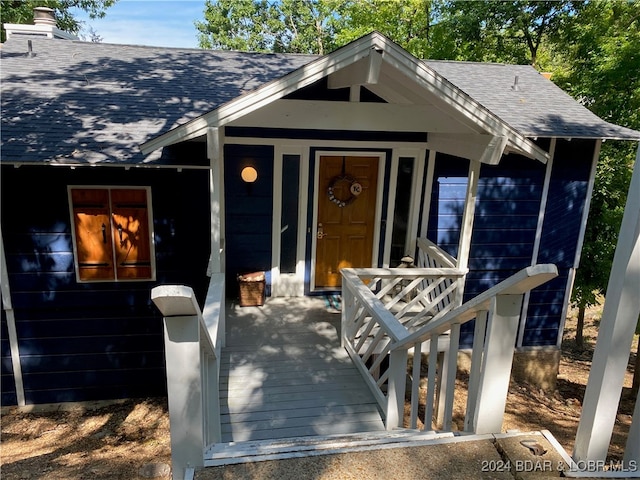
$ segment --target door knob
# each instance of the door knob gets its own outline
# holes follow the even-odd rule
[[[322,223],[319,223],[318,225],[317,234],[317,238],[320,239],[324,238],[327,234],[323,232],[323,227]]]

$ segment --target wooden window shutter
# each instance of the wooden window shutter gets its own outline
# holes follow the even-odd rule
[[[152,279],[150,237],[147,198],[147,191],[143,189],[112,189],[111,194],[111,226],[115,256],[116,275],[118,279]]]
[[[109,211],[109,191],[104,189],[72,189],[71,194],[73,209],[77,253],[78,273],[80,280],[109,280],[115,278],[113,263],[113,253],[111,227]]]

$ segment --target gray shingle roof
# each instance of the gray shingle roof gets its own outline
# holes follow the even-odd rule
[[[630,139],[640,139],[640,132],[606,122],[577,102],[565,92],[530,66],[467,62],[427,61],[428,65],[460,89],[478,101],[512,127],[529,137],[552,137]],[[517,89],[513,87],[517,76]]]
[[[13,37],[1,47],[2,117],[2,160],[12,162],[105,163],[148,163],[158,160],[159,152],[145,158],[140,152],[138,145],[163,132],[175,127],[273,79],[278,78],[313,60],[315,56],[246,53],[117,45],[48,39],[32,39],[34,57],[27,57],[27,40]]]
[[[102,44],[64,40],[32,39],[34,56],[27,56],[27,39],[14,37],[1,47],[2,129],[2,162],[23,162],[140,164],[160,162],[160,151],[144,157],[137,146],[156,136],[207,112],[269,81],[279,78],[317,58],[306,55],[262,54]],[[428,62],[428,65],[514,128],[531,137],[576,137],[640,139],[640,133],[604,122],[572,99],[531,67],[457,62]],[[515,92],[511,87],[517,74],[520,88]]]

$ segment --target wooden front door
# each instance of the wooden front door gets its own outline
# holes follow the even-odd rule
[[[340,268],[372,267],[372,262],[378,169],[379,157],[335,156],[322,156],[319,163],[318,218],[317,223],[315,286],[319,288],[341,287],[341,279]]]

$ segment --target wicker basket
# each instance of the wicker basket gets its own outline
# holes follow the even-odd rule
[[[239,298],[241,307],[254,306],[263,306],[265,297],[265,284],[266,284],[264,272],[255,272],[247,274],[237,276],[239,284]]]

